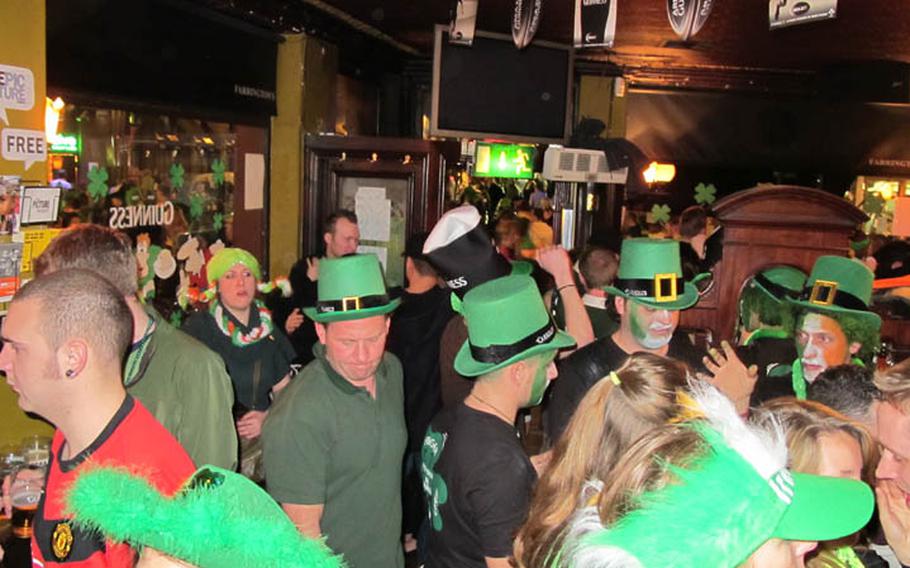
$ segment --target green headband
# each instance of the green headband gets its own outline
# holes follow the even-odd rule
[[[219,279],[235,265],[240,264],[251,270],[257,281],[261,280],[261,272],[259,263],[255,257],[247,251],[239,248],[224,248],[210,258],[206,266],[207,278],[210,286],[214,286]]]
[[[220,568],[226,566],[243,566],[301,568],[341,568],[343,562],[322,543],[302,536],[276,502],[256,484],[239,474],[211,466],[204,466],[198,470],[175,497],[165,497],[145,479],[120,468],[99,467],[86,469],[73,483],[66,496],[66,504],[75,524],[97,531],[115,542],[125,542],[137,548],[150,547],[169,556],[201,568]]]

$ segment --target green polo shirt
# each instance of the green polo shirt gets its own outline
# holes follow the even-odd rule
[[[401,466],[407,438],[403,410],[403,384],[401,364],[393,354],[386,353],[376,373],[376,399],[364,389],[355,386],[335,372],[325,358],[324,346],[317,343],[314,349],[315,357],[278,397],[272,406],[262,433],[267,490],[279,503],[324,505],[320,526],[330,548],[343,555],[350,568],[399,568],[405,565],[400,541],[401,523]]]

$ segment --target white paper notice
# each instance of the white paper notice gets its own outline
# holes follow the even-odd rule
[[[264,201],[263,196],[265,168],[264,154],[259,154],[249,153],[244,156],[245,160],[244,181],[244,209],[251,210],[262,209]]]
[[[359,187],[355,197],[355,212],[357,216],[361,240],[388,242],[390,238],[391,202],[386,196],[385,188],[367,187]]]
[[[380,247],[364,245],[359,245],[357,251],[360,254],[375,254],[378,258],[382,266],[384,272],[386,272],[388,251],[386,247]]]

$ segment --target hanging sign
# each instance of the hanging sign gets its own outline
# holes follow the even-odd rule
[[[699,32],[707,21],[714,4],[714,0],[667,0],[667,13],[671,26],[676,34],[684,41],[688,40]]]
[[[518,49],[524,49],[532,40],[537,31],[540,19],[542,6],[542,0],[515,0],[514,11],[512,21],[512,33],[513,41]]]
[[[601,47],[612,47],[614,42],[616,25],[616,0],[575,0],[574,46],[578,48]]]
[[[450,27],[449,39],[450,43],[466,45],[472,45],[475,33],[476,23],[476,17],[478,6],[478,0],[458,0],[455,8]]]
[[[53,223],[57,218],[58,214],[61,189],[58,187],[25,187],[22,192],[21,204],[20,223],[24,224],[33,223]]]
[[[504,178],[527,179],[533,178],[533,169],[536,157],[536,147],[523,145],[477,142],[473,175],[479,177],[499,177]]]
[[[837,6],[837,0],[769,0],[769,29],[775,29],[795,25],[836,18]]]

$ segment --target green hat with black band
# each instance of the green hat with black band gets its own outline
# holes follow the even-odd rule
[[[819,257],[816,261],[799,298],[790,301],[794,304],[815,312],[855,316],[877,327],[881,326],[881,318],[869,309],[873,288],[874,274],[866,265],[856,260],[837,256],[828,255]]]
[[[789,266],[774,266],[755,275],[749,285],[755,286],[769,296],[779,301],[785,301],[786,298],[797,299],[802,292],[807,278],[806,274],[799,269]]]
[[[343,562],[320,541],[303,536],[280,507],[262,488],[240,474],[209,465],[198,469],[175,496],[165,496],[144,478],[124,468],[106,466],[85,468],[67,490],[66,505],[75,525],[97,531],[106,538],[116,542],[125,542],[138,549],[149,547],[167,556],[200,568],[219,568],[227,566],[254,566],[266,568],[342,568]]]
[[[469,338],[458,351],[454,363],[456,371],[465,376],[480,376],[497,370],[537,354],[574,346],[576,342],[572,337],[556,328],[548,314],[534,280],[527,275],[511,275],[486,282],[472,289],[465,296],[460,306],[460,310],[465,319]]]
[[[683,280],[678,241],[666,239],[633,238],[622,241],[618,273],[612,285],[603,287],[606,292],[628,299],[634,300],[654,309],[683,310],[693,306],[698,300],[698,292],[694,285]]]
[[[338,258],[320,260],[317,287],[317,300],[315,306],[302,308],[305,315],[316,322],[323,323],[360,319],[389,313],[398,307],[400,299],[390,299],[386,287],[381,267],[378,258],[372,254],[356,254]]]

